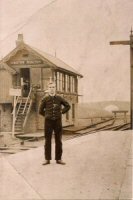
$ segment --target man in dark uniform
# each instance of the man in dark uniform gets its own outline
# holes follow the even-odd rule
[[[61,160],[62,154],[62,114],[66,113],[70,108],[70,106],[68,102],[63,98],[61,96],[57,95],[56,94],[55,84],[53,82],[48,84],[48,95],[43,98],[40,105],[39,110],[39,114],[45,116],[45,143],[44,147],[45,151],[45,160],[43,164],[44,165],[50,164],[51,156],[51,145],[52,133],[54,130],[55,136],[55,159],[57,164],[66,164]],[[62,107],[63,105],[63,109]]]

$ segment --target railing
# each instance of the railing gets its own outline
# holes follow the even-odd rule
[[[16,97],[15,95],[14,97],[14,101],[12,115],[13,113],[13,119],[12,132],[12,137],[14,137],[15,126],[16,116],[16,108],[18,101],[20,97],[21,96]]]
[[[28,115],[29,114],[32,103],[32,98],[30,101],[30,104],[29,104],[27,112],[23,123],[23,128],[24,128],[27,121]]]
[[[18,109],[16,115],[17,116],[19,112],[22,102],[22,96],[21,98]]]
[[[22,113],[22,115],[24,115],[26,110],[27,109],[26,116],[24,118],[23,124],[23,128],[24,128],[27,121],[28,115],[29,114],[32,103],[32,99],[29,97],[31,97],[32,87],[31,87],[27,98],[25,104],[24,109]],[[29,101],[30,99],[30,103]],[[29,103],[29,104],[28,105],[28,103]],[[27,108],[28,107],[28,110]]]
[[[15,127],[15,124],[17,117],[20,113],[20,109],[23,102],[23,97],[19,96],[18,97],[14,96],[14,104],[12,113],[13,115],[13,119],[12,134],[14,138]],[[25,125],[28,117],[28,113],[29,114],[32,103],[32,99],[30,99],[31,94],[32,90],[32,88],[31,86],[27,99],[26,97],[26,102],[24,102],[24,108],[22,110],[22,115],[23,117],[26,111],[26,116],[24,118],[23,125],[23,129]],[[16,109],[18,102],[19,104],[18,109]],[[28,107],[28,109],[26,108]],[[27,109],[27,112],[26,110]]]
[[[17,96],[14,96],[15,100],[14,98],[14,105],[13,109],[12,114],[16,111],[16,106],[20,97],[21,96],[15,97]],[[16,116],[16,113],[15,114]]]
[[[27,98],[26,101],[22,115],[23,114],[24,114],[29,101],[32,90],[32,87],[31,87]]]

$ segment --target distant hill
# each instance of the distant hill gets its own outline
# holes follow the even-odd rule
[[[130,102],[122,101],[103,101],[101,102],[97,102],[83,103],[79,103],[78,106],[78,118],[84,118],[95,117],[99,117],[112,116],[112,112],[111,110],[109,111],[106,110],[106,107],[110,106],[111,108],[111,105],[113,110],[113,106],[118,108],[118,110],[126,110],[130,111]]]

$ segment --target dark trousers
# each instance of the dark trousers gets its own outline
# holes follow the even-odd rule
[[[61,160],[62,152],[62,123],[61,119],[52,120],[50,119],[45,119],[45,143],[44,147],[45,153],[45,159],[47,160],[51,160],[51,146],[52,134],[54,130],[55,138],[55,160]]]

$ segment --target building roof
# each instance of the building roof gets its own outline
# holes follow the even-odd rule
[[[71,67],[67,64],[65,63],[61,60],[56,57],[53,56],[36,48],[29,45],[28,45],[22,41],[18,40],[19,44],[18,42],[16,49],[15,47],[8,55],[3,58],[3,62],[6,62],[20,50],[25,49],[29,51],[34,53],[34,54],[38,56],[43,60],[49,64],[50,64],[50,67],[53,67],[70,73],[73,73],[81,77],[84,77],[79,73],[75,70],[75,69]]]
[[[31,48],[39,54],[41,55],[46,59],[52,63],[58,68],[71,72],[72,72],[82,77],[84,77],[79,73],[75,70],[75,69],[71,67],[67,64],[58,58],[51,55],[38,49],[34,47],[29,46],[31,47]]]
[[[0,69],[5,69],[11,73],[14,74],[16,73],[16,70],[8,65],[8,64],[2,61],[0,61]]]

